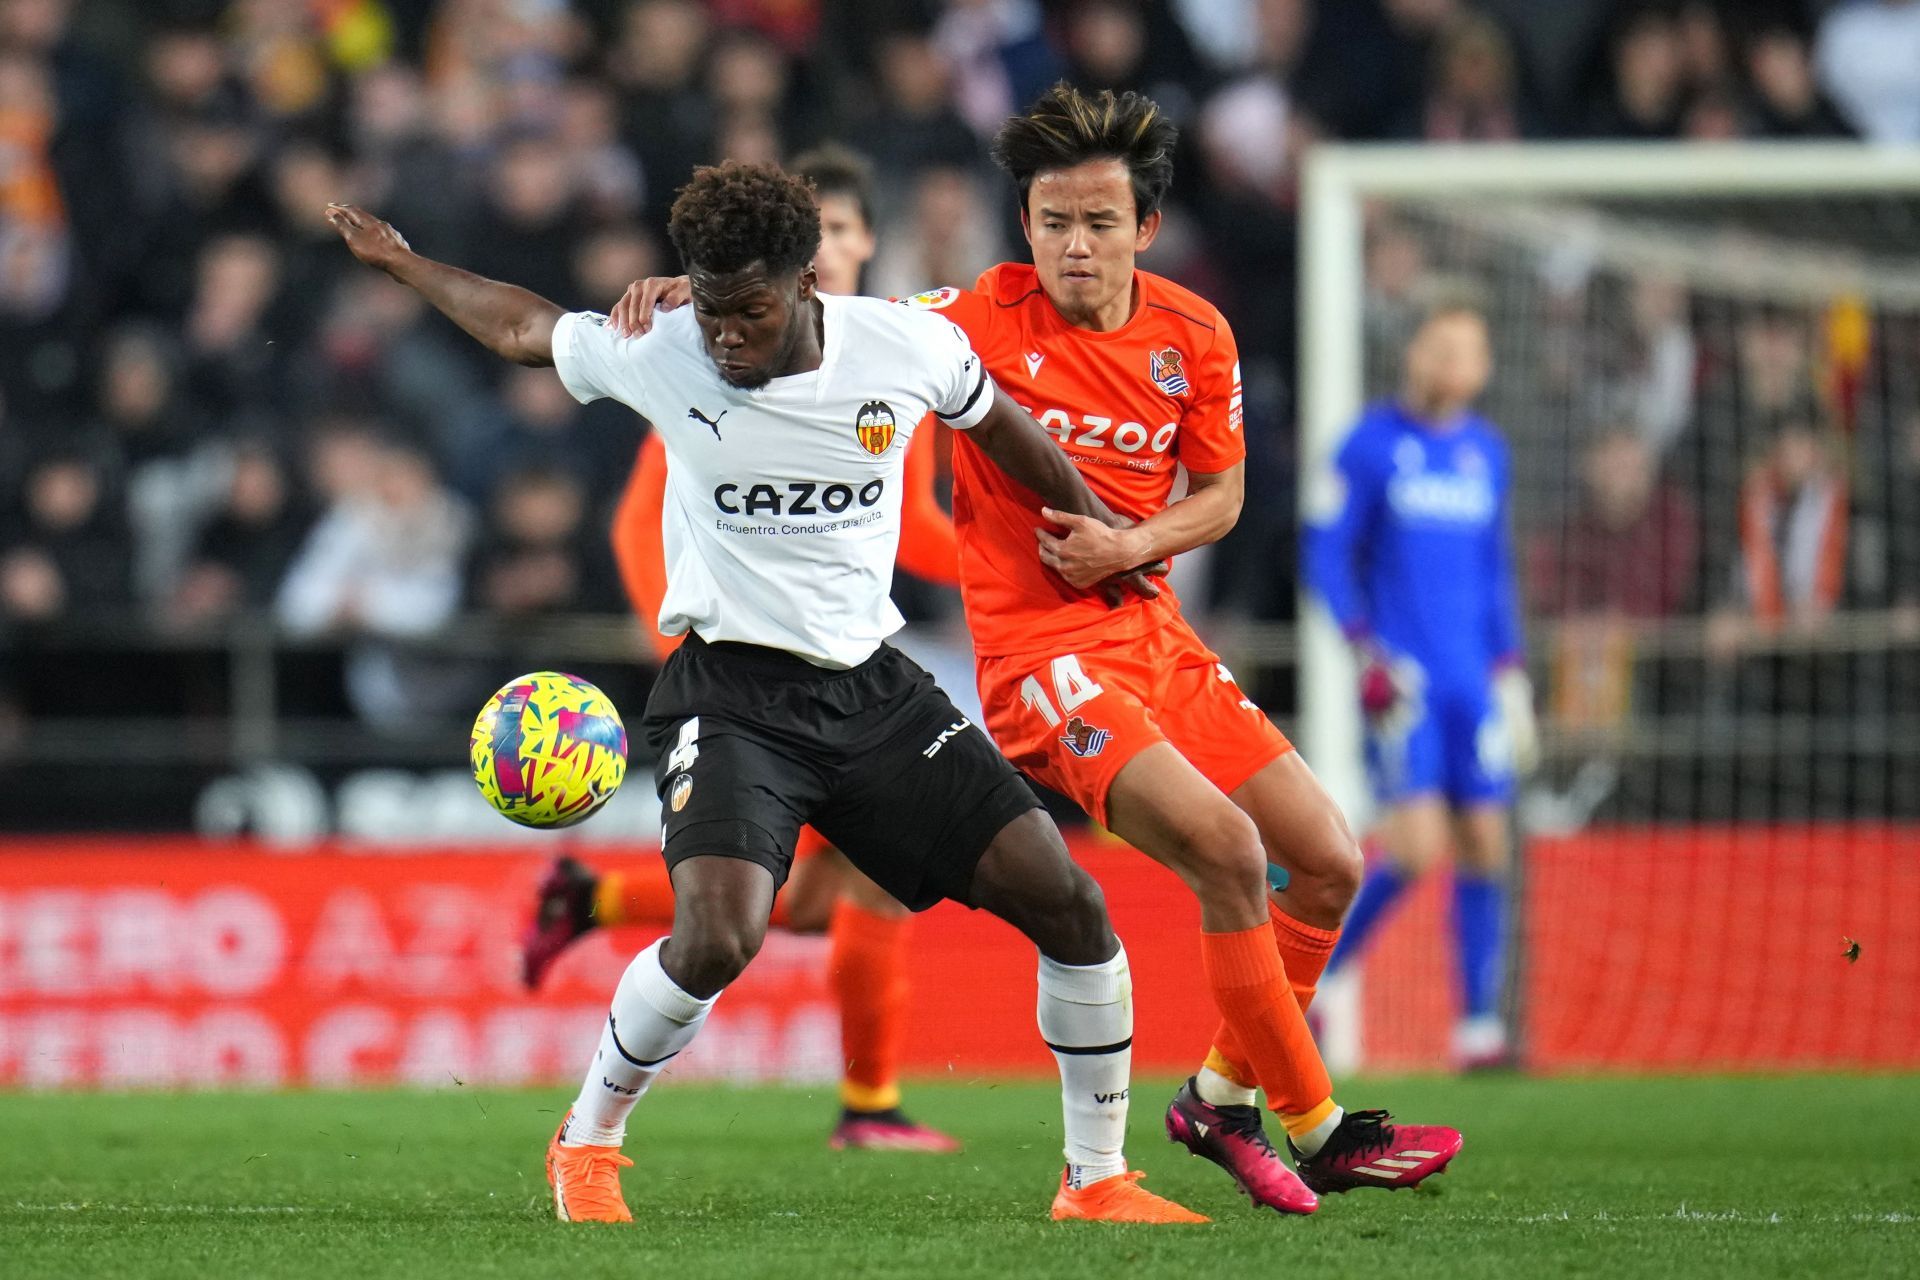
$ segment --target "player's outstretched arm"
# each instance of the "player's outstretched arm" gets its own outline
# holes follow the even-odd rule
[[[555,324],[564,313],[559,306],[523,288],[484,278],[424,257],[411,250],[403,236],[389,224],[354,205],[329,204],[325,216],[359,261],[382,270],[419,293],[430,303],[494,353],[521,365],[552,366],[552,337]]]

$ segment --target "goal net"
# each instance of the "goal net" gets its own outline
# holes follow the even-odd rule
[[[1496,363],[1482,407],[1511,445],[1515,547],[1545,754],[1515,807],[1519,850],[1508,1000],[1524,1062],[1541,1069],[1667,1070],[1920,1064],[1920,161],[1843,147],[1517,147],[1494,150],[1328,149],[1311,163],[1303,212],[1304,470],[1325,463],[1363,402],[1396,392],[1404,344],[1433,300],[1469,298],[1486,313]],[[1381,930],[1343,1007],[1329,1009],[1324,1044],[1336,1066],[1393,1069],[1444,1065],[1454,1002],[1444,891],[1428,883]],[[1301,677],[1303,752],[1364,827],[1368,812],[1350,660],[1322,611],[1307,601]]]

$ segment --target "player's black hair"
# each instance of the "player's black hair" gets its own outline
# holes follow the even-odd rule
[[[731,162],[696,169],[691,180],[680,190],[670,212],[669,233],[686,269],[728,275],[760,262],[773,277],[800,270],[811,263],[820,243],[820,220],[811,185],[803,177],[785,172],[775,165]]]
[[[834,142],[826,142],[792,159],[792,171],[811,181],[817,199],[832,196],[840,196],[853,199],[867,228],[875,226],[872,196],[872,167],[866,159],[854,150]]]
[[[1127,164],[1138,217],[1142,221],[1158,210],[1172,182],[1177,128],[1153,100],[1132,90],[1117,95],[1108,89],[1089,96],[1062,80],[1022,113],[1006,121],[992,144],[992,159],[1015,181],[1024,213],[1033,180],[1042,172],[1073,167],[1090,159],[1117,158]]]

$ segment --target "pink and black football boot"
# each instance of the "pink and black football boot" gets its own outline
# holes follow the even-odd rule
[[[1440,1126],[1395,1125],[1385,1110],[1348,1111],[1320,1151],[1309,1159],[1289,1143],[1299,1175],[1306,1185],[1323,1196],[1364,1187],[1377,1187],[1392,1190],[1414,1187],[1432,1175],[1443,1171],[1462,1148],[1462,1135],[1456,1129]]]
[[[961,1150],[961,1144],[949,1135],[913,1121],[896,1107],[885,1111],[867,1112],[843,1109],[840,1120],[829,1139],[829,1147],[835,1150],[855,1149],[900,1151],[933,1154],[951,1154]]]
[[[1318,1208],[1318,1198],[1284,1162],[1266,1137],[1259,1108],[1251,1105],[1216,1106],[1199,1097],[1191,1077],[1178,1092],[1166,1112],[1165,1125],[1169,1139],[1187,1148],[1190,1154],[1208,1159],[1229,1173],[1238,1188],[1257,1206],[1266,1206],[1283,1213],[1310,1214]]]
[[[572,857],[558,856],[538,887],[535,913],[522,937],[523,982],[530,991],[537,988],[550,967],[575,940],[597,927],[592,911],[599,878]]]

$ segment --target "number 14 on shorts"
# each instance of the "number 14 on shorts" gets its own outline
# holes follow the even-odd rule
[[[1077,656],[1069,654],[1053,658],[1050,667],[1053,689],[1053,696],[1042,686],[1038,673],[1027,676],[1019,687],[1022,702],[1041,716],[1050,727],[1060,727],[1066,720],[1066,728],[1061,740],[1077,757],[1097,756],[1104,748],[1111,735],[1109,730],[1089,725],[1073,713],[1085,703],[1103,692],[1102,686],[1086,674]]]

